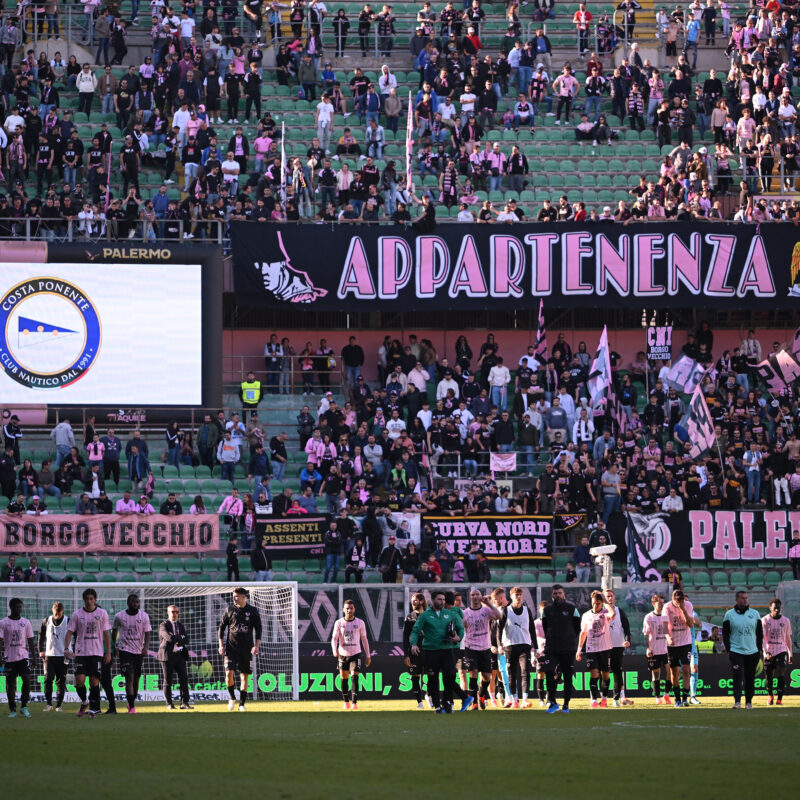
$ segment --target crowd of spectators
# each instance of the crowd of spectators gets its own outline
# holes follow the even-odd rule
[[[786,191],[793,191],[798,165],[796,110],[791,91],[800,71],[800,35],[794,7],[773,0],[735,18],[726,3],[710,0],[658,11],[657,29],[669,67],[662,70],[641,57],[633,39],[638,2],[622,0],[620,29],[582,7],[574,16],[581,55],[558,66],[544,26],[527,39],[521,13],[542,21],[559,15],[558,7],[543,1],[527,9],[508,3],[508,30],[492,48],[480,38],[487,17],[499,13],[474,0],[464,10],[422,4],[408,48],[420,81],[411,98],[413,125],[412,185],[408,186],[405,162],[383,157],[387,131],[403,131],[408,107],[389,64],[382,66],[378,80],[331,65],[323,40],[334,40],[336,56],[344,55],[351,24],[343,10],[331,15],[321,0],[292,0],[287,29],[281,28],[283,4],[208,0],[175,5],[152,2],[151,53],[138,66],[126,60],[126,30],[142,22],[136,1],[127,20],[118,4],[85,3],[84,40],[97,46],[95,64],[79,63],[74,53],[38,54],[27,46],[30,25],[25,4],[2,20],[0,72],[0,148],[7,194],[0,198],[0,237],[20,232],[22,218],[33,219],[32,235],[51,239],[67,232],[83,236],[216,237],[227,220],[276,221],[314,219],[354,223],[390,220],[428,232],[436,225],[437,208],[459,206],[458,221],[509,224],[526,219],[518,194],[534,186],[537,173],[516,141],[490,141],[489,132],[503,129],[547,140],[541,129],[548,116],[571,128],[590,154],[615,152],[604,148],[628,129],[650,129],[660,145],[674,145],[653,180],[632,188],[633,206],[590,208],[582,201],[544,206],[531,218],[617,221],[731,217],[719,198],[738,190],[737,221],[798,220],[796,202],[752,200],[784,177]],[[281,125],[261,105],[266,40],[278,43],[276,78],[312,104],[315,125],[302,158],[293,153],[281,169]],[[388,59],[401,35],[391,6],[365,6],[352,26],[362,53],[370,52],[377,31],[377,50]],[[71,92],[79,96],[78,113],[114,115],[116,126],[106,121],[82,136],[62,99]],[[698,82],[696,64],[703,23],[707,48],[719,48],[721,68]],[[139,186],[144,168],[162,173],[164,185],[149,196]],[[58,33],[58,3],[36,19],[52,36]],[[516,202],[500,204],[477,193],[508,191]],[[619,67],[611,66],[611,50],[631,44]],[[167,188],[182,177],[182,194],[178,197]],[[611,99],[613,114],[601,113],[605,98]],[[111,67],[128,64],[120,78]],[[698,146],[712,132],[714,144]]]

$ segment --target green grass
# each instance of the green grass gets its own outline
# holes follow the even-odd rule
[[[0,734],[5,762],[3,788],[4,797],[113,798],[270,798],[492,798],[609,798],[665,795],[672,799],[745,795],[756,790],[758,796],[786,795],[791,789],[798,742],[798,698],[790,698],[785,706],[768,708],[760,697],[755,710],[733,712],[728,699],[706,699],[703,706],[680,710],[655,707],[652,700],[637,701],[633,709],[587,710],[587,700],[573,701],[573,714],[548,716],[540,710],[474,712],[447,716],[409,710],[411,701],[361,701],[359,713],[342,713],[339,703],[251,703],[247,714],[227,713],[223,702],[198,707],[195,712],[165,712],[162,706],[142,706],[136,716],[121,714],[91,721],[75,717],[75,706],[60,714],[43,714],[41,706],[32,705],[32,719],[0,717]]]

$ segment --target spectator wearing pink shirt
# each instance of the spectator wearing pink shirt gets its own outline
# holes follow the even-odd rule
[[[141,495],[138,505],[136,506],[135,513],[142,514],[146,515],[155,514],[155,509],[149,502],[147,495]]]
[[[95,463],[102,465],[105,451],[105,445],[100,440],[99,434],[95,433],[91,442],[86,447],[88,460],[90,466]]]
[[[218,514],[227,517],[232,531],[238,531],[240,518],[244,511],[244,506],[237,489],[233,488],[231,494],[223,500],[218,510]]]
[[[255,171],[260,174],[264,169],[264,162],[267,160],[273,140],[262,131],[260,135],[253,141],[253,149],[255,153]]]
[[[123,495],[123,497],[117,501],[115,508],[115,512],[119,514],[126,514],[135,513],[137,510],[137,503],[132,499],[130,490],[126,490]]]
[[[572,101],[578,89],[578,82],[575,77],[571,74],[571,68],[565,64],[562,74],[557,77],[553,83],[553,88],[558,96],[558,101],[556,109],[556,125],[561,125],[560,118],[562,107],[565,111],[565,119],[564,124],[568,126]]]

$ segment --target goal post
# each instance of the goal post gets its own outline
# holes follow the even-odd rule
[[[263,630],[259,654],[253,661],[251,696],[254,700],[282,701],[299,699],[298,598],[297,582],[264,583],[154,582],[45,583],[5,584],[0,589],[0,618],[8,614],[8,601],[15,596],[23,601],[22,615],[31,621],[37,648],[40,625],[52,612],[53,602],[62,601],[67,617],[83,605],[82,592],[91,586],[98,593],[98,604],[106,610],[112,623],[115,614],[126,609],[129,594],[138,594],[142,608],[150,617],[152,632],[139,687],[139,701],[163,701],[161,669],[157,659],[160,623],[168,619],[167,607],[176,604],[189,639],[187,666],[191,699],[198,702],[228,699],[222,658],[218,651],[217,630],[222,614],[231,602],[233,589],[241,585],[247,590],[249,602],[260,612]],[[44,666],[37,653],[31,688],[32,700],[43,701]],[[124,681],[115,658],[111,665],[112,683],[116,700],[124,701]],[[74,674],[69,666],[66,702],[74,702],[78,699],[74,689]],[[5,699],[5,676],[0,674],[0,698]]]

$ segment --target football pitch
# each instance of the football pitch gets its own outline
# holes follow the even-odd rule
[[[241,797],[290,798],[455,798],[506,796],[567,799],[662,795],[677,798],[744,796],[754,791],[761,797],[788,794],[795,782],[797,748],[800,743],[800,698],[788,698],[781,707],[768,707],[760,696],[753,711],[732,711],[730,699],[705,698],[702,706],[683,709],[655,706],[653,700],[640,698],[632,708],[590,710],[586,699],[573,700],[573,713],[548,715],[537,707],[527,710],[492,710],[442,715],[416,710],[412,701],[360,701],[358,712],[343,712],[339,702],[250,703],[247,713],[228,712],[224,703],[198,705],[194,711],[165,711],[163,705],[140,705],[135,716],[124,713],[92,720],[76,717],[77,706],[65,706],[64,713],[44,713],[41,704],[31,704],[31,719],[0,717],[0,740],[4,757],[4,797],[111,798],[115,799]]]

